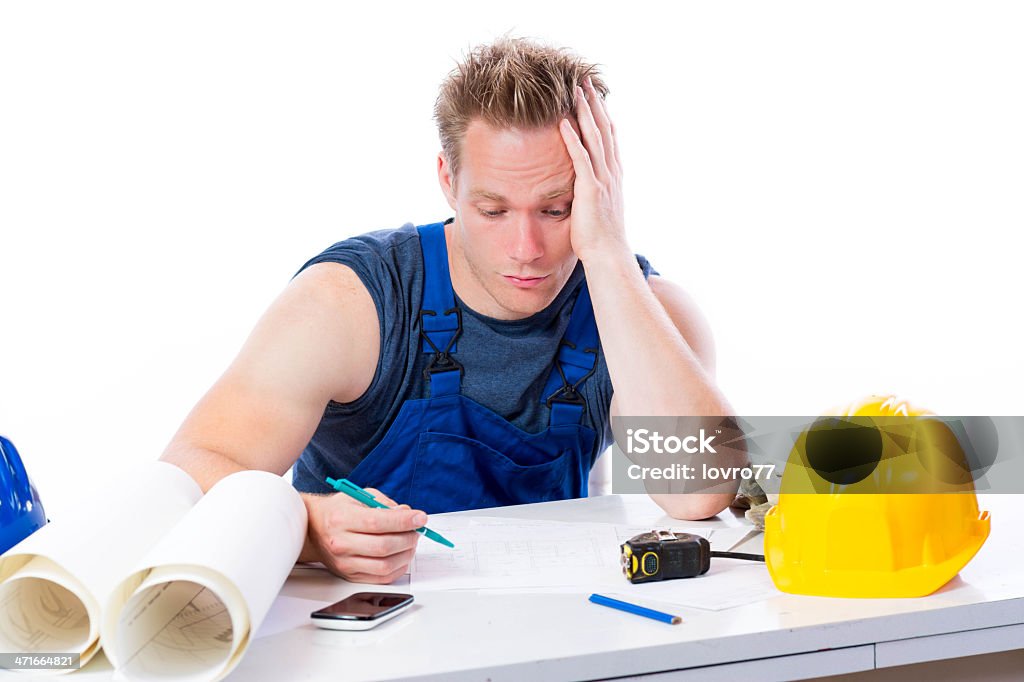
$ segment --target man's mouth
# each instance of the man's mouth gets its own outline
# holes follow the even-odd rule
[[[539,285],[545,280],[547,276],[533,277],[519,277],[508,275],[502,276],[511,284],[519,288],[531,288]]]

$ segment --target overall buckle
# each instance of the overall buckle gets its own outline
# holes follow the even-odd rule
[[[450,351],[456,340],[462,333],[462,320],[461,309],[456,306],[444,312],[444,317],[455,313],[457,324],[454,332],[443,350],[437,346],[426,332],[423,322],[424,316],[436,316],[437,312],[430,310],[420,310],[420,335],[434,351],[429,364],[424,370],[423,375],[429,384],[431,375],[446,372],[458,370],[461,378],[464,374],[464,366],[450,355]]]
[[[582,352],[595,355],[593,367],[574,383],[570,383],[556,355],[555,364],[563,383],[546,401],[546,405],[550,408],[552,403],[556,403],[585,406],[586,401],[578,389],[582,384],[596,372],[598,348],[587,348]],[[577,348],[575,344],[563,339],[560,344],[568,347],[573,350]]]
[[[565,385],[561,387],[546,400],[546,404],[550,408],[553,403],[567,404],[583,406],[586,404],[582,395],[571,385]]]
[[[431,375],[445,372],[458,370],[461,378],[464,374],[464,370],[463,365],[446,352],[438,352],[431,357],[430,364],[424,369],[423,376],[429,383]]]

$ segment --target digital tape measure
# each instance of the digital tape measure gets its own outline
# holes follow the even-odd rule
[[[624,575],[634,584],[672,579],[693,577],[704,574],[709,570],[711,557],[732,558],[764,562],[764,555],[711,551],[709,540],[696,534],[653,530],[635,536],[620,546],[620,558]]]

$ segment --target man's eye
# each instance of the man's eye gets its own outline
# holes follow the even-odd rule
[[[545,212],[550,216],[556,218],[561,218],[565,217],[569,215],[569,210],[567,209],[565,210],[550,210]]]
[[[489,211],[481,209],[480,214],[488,218],[496,218],[501,216],[505,212],[501,210],[493,211]]]

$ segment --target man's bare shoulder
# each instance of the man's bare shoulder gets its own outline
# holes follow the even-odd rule
[[[350,305],[353,298],[364,298],[372,304],[372,300],[365,286],[352,268],[338,262],[319,262],[308,267],[294,277],[288,288],[300,290],[304,297],[310,297],[315,302],[321,305]]]
[[[331,399],[340,402],[351,402],[363,394],[370,385],[376,369],[380,348],[380,327],[376,308],[372,298],[357,274],[348,266],[333,262],[323,262],[307,267],[292,280],[268,312],[273,325],[293,327],[289,337],[297,341],[294,351],[326,363],[320,370],[330,383]]]

